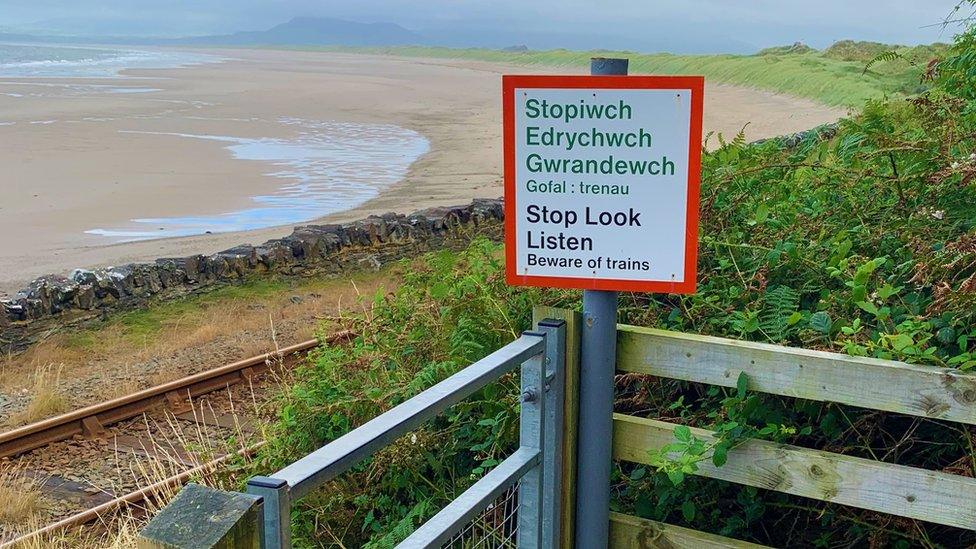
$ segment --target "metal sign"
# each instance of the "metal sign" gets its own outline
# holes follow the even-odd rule
[[[702,77],[636,76],[504,76],[503,83],[505,210],[507,279],[510,284],[585,289],[680,293],[694,293],[696,283],[697,241],[702,125],[703,85]]]

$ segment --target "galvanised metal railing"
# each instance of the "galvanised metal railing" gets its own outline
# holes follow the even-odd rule
[[[516,545],[521,549],[551,548],[559,546],[559,499],[561,475],[558,470],[562,460],[562,420],[566,332],[564,321],[539,322],[538,331],[526,332],[517,340],[270,476],[253,477],[247,484],[247,493],[262,497],[263,545],[264,549],[287,549],[291,547],[290,510],[292,503],[346,471],[354,465],[521,365],[520,445],[517,450],[419,528],[398,546],[404,548],[441,547],[514,486],[518,486]]]

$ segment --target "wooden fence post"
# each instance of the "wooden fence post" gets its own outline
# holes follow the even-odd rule
[[[136,543],[139,549],[260,549],[262,535],[261,520],[261,502],[259,497],[242,493],[226,492],[190,483],[143,528]]]
[[[539,322],[548,318],[566,321],[566,343],[563,430],[563,453],[562,474],[561,516],[560,524],[562,549],[572,549],[574,543],[576,492],[576,460],[578,412],[579,366],[579,349],[581,321],[581,313],[572,310],[536,305],[533,309],[533,326],[537,326]]]

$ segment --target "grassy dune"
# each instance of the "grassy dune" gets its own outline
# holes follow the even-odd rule
[[[664,53],[648,54],[623,51],[586,51],[554,50],[521,52],[474,48],[464,49],[428,47],[340,48],[300,48],[430,58],[480,60],[529,66],[586,68],[592,56],[628,57],[633,74],[700,74],[712,81],[742,85],[809,98],[834,106],[860,106],[865,100],[886,95],[900,95],[917,93],[926,89],[918,80],[927,62],[945,51],[945,45],[905,47],[866,42],[840,41],[822,52],[801,45],[767,49],[753,55],[677,55]],[[876,56],[887,51],[896,51],[900,57],[893,59],[871,63]]]

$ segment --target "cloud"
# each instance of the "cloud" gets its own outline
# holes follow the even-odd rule
[[[683,51],[746,50],[801,40],[820,47],[842,37],[904,43],[915,43],[950,39],[951,33],[922,26],[940,22],[951,10],[957,0],[777,0],[429,0],[115,0],[0,0],[0,20],[4,26],[67,32],[90,28],[100,33],[185,35],[263,29],[296,16],[331,16],[367,22],[392,21],[453,43],[463,39],[489,46],[492,38],[540,47],[597,47]]]

